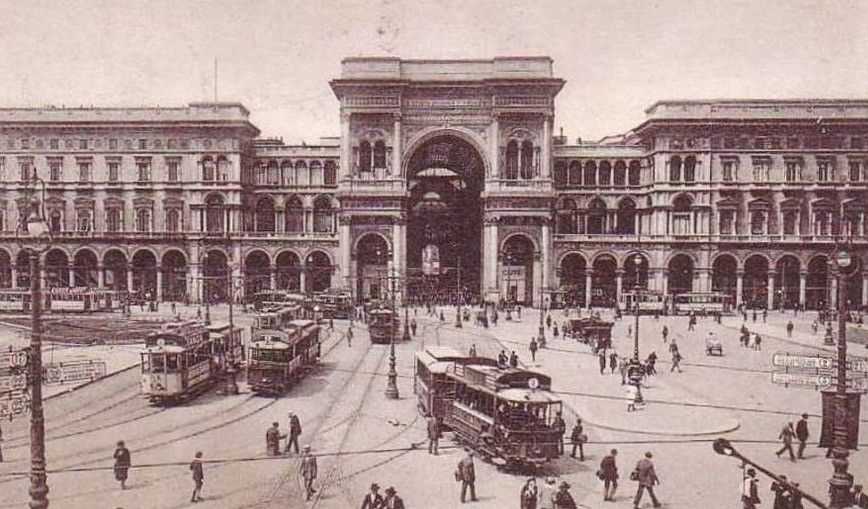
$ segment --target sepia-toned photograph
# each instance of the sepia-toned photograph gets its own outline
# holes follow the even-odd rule
[[[504,0],[60,0],[0,1],[0,505],[0,509],[477,509],[868,509],[868,433],[860,406],[868,381],[868,1]]]

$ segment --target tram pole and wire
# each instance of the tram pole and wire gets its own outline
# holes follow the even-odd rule
[[[641,259],[637,256],[633,258],[636,269],[636,283],[634,287],[634,316],[635,314],[633,355],[629,363],[628,370],[630,382],[635,386],[635,391],[633,405],[641,405],[645,403],[641,392],[642,368],[639,356],[639,339],[640,297],[641,287],[639,283],[639,274]]]
[[[226,372],[227,376],[225,392],[226,395],[235,395],[239,394],[239,388],[237,382],[237,374],[235,369],[234,346],[234,338],[235,334],[234,321],[233,304],[235,297],[235,283],[233,273],[233,266],[230,265],[227,269],[227,277],[229,288],[228,310],[229,332],[229,346],[230,358],[227,364]],[[226,351],[227,345],[224,345],[224,352]]]

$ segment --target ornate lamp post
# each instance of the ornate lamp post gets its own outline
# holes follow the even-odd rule
[[[43,252],[47,250],[51,243],[50,229],[41,211],[41,203],[34,197],[31,203],[31,209],[26,220],[21,222],[19,229],[22,245],[30,249],[31,330],[29,372],[31,394],[30,413],[30,429],[31,461],[29,494],[31,498],[29,505],[30,509],[45,509],[49,506],[45,452],[45,436],[42,394],[42,367],[41,348],[43,328],[42,321],[42,293],[40,271],[40,258]],[[42,184],[44,198],[45,182],[35,176],[34,181]]]
[[[386,399],[399,399],[399,392],[397,386],[396,358],[394,341],[395,337],[394,322],[389,324],[390,344],[389,367],[387,385],[385,392]],[[391,296],[392,320],[394,320],[396,315],[395,300],[395,284],[394,267],[392,267],[390,280],[391,284]]]
[[[235,333],[234,322],[233,304],[235,297],[235,282],[233,274],[234,264],[230,264],[227,268],[227,278],[229,289],[229,296],[228,300],[229,308],[228,314],[229,326],[229,339],[233,339]],[[226,395],[236,395],[240,392],[237,382],[237,375],[235,367],[234,349],[230,349],[230,360],[229,358],[226,372],[227,376],[225,392]],[[235,344],[231,340],[229,344]]]
[[[640,266],[642,262],[638,256],[634,256],[633,261],[636,268],[636,283],[634,286],[634,313],[635,317],[634,334],[634,344],[633,355],[629,363],[628,370],[630,381],[635,387],[634,404],[642,404],[644,401],[641,391],[642,369],[639,357],[639,317],[640,311],[639,300],[639,296],[641,289],[639,282],[639,276]]]
[[[540,300],[539,304],[540,308],[539,320],[538,335],[538,341],[540,348],[545,348],[546,343],[544,321],[545,308],[544,301],[544,297],[543,288],[540,284]]]
[[[457,284],[456,307],[456,319],[455,328],[462,328],[461,305],[462,297],[463,295],[461,285],[461,260],[462,258],[459,253],[457,260]]]

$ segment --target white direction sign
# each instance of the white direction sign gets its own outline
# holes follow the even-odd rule
[[[835,363],[832,357],[825,356],[818,354],[802,354],[780,353],[774,353],[772,360],[773,366],[781,368],[809,369],[824,370],[829,370],[833,369]]]
[[[29,349],[22,349],[20,350],[0,352],[0,370],[7,370],[11,368],[23,368],[27,366],[29,361]]]
[[[27,375],[24,373],[19,373],[17,374],[12,374],[0,376],[0,394],[12,391],[24,391],[27,387]]]
[[[0,418],[12,418],[13,416],[22,414],[30,410],[30,396],[26,391],[22,392],[16,391],[0,398]]]
[[[772,375],[772,382],[777,384],[786,385],[808,386],[816,388],[824,388],[830,386],[834,381],[831,375],[820,374],[786,373],[774,372]]]

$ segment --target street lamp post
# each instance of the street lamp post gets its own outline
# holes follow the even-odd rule
[[[633,354],[628,369],[630,380],[636,389],[634,397],[634,405],[642,404],[644,401],[641,391],[642,370],[639,355],[639,324],[640,306],[639,304],[641,288],[639,282],[639,275],[641,260],[637,255],[633,259],[636,269],[636,283],[634,287],[634,313],[635,317]]]
[[[42,395],[42,366],[41,349],[43,329],[42,318],[42,293],[40,273],[40,257],[50,244],[50,229],[40,211],[40,204],[34,197],[28,218],[21,224],[25,243],[30,249],[31,330],[29,370],[31,394],[30,411],[30,446],[31,460],[29,493],[31,498],[28,506],[32,509],[45,509],[49,506],[45,452],[45,434]],[[37,177],[33,180],[42,183],[44,196],[45,183]]]
[[[539,348],[545,348],[546,342],[545,334],[544,317],[545,310],[543,288],[540,284],[540,300],[539,304],[540,308],[539,318],[538,337]]]
[[[399,399],[399,393],[397,385],[396,359],[394,337],[395,339],[394,320],[396,315],[395,300],[395,285],[394,266],[391,270],[392,273],[390,278],[391,288],[391,302],[392,312],[391,317],[392,323],[389,323],[390,351],[389,360],[389,370],[387,375],[388,379],[385,393],[386,399]]]
[[[229,297],[228,301],[229,307],[228,311],[229,329],[230,351],[230,358],[228,363],[226,372],[227,376],[225,391],[226,395],[236,395],[240,392],[237,382],[237,374],[235,369],[234,346],[234,333],[235,335],[234,320],[233,303],[235,295],[235,283],[233,273],[233,265],[227,268],[228,275]]]
[[[832,477],[829,481],[830,509],[837,509],[850,507],[850,489],[853,477],[848,473],[849,462],[848,439],[848,399],[846,383],[847,369],[847,354],[846,323],[848,311],[847,299],[848,295],[848,285],[853,263],[849,254],[846,250],[839,250],[835,256],[833,268],[838,285],[838,329],[837,352],[837,378],[834,410],[832,462],[834,472]]]
[[[457,307],[455,328],[462,328],[461,305],[462,296],[461,279],[461,261],[462,257],[459,255],[457,259],[457,286],[456,305]]]

